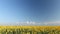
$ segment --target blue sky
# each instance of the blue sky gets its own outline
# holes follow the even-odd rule
[[[0,0],[0,22],[5,22],[3,23],[7,22],[7,23],[11,22],[15,23],[13,22],[24,22],[28,21],[39,22],[44,22],[48,21],[46,22],[51,21],[59,21],[60,19],[60,0]]]

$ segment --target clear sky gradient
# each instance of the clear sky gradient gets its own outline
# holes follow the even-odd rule
[[[28,21],[39,22],[52,21],[59,21],[60,19],[60,0],[0,0],[0,22],[5,22],[3,23],[8,22],[14,22],[12,23],[17,22],[24,22]]]

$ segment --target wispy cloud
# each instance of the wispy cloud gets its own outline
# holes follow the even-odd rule
[[[40,23],[29,21],[31,22],[28,21],[26,22],[20,22],[16,24],[21,25],[34,25],[38,26],[39,24],[39,26],[44,25],[42,26],[46,25],[50,25],[51,26],[56,25],[60,25],[60,21],[56,21],[48,22],[38,22]]]
[[[39,26],[46,26],[44,25],[48,26],[46,25],[51,26],[60,25],[60,21],[56,21],[48,22],[38,22],[40,23],[36,22],[29,21],[25,22],[21,22],[11,23],[6,23],[2,24],[4,23],[0,24],[1,25],[18,25],[16,26],[21,25],[19,26],[24,25],[29,26],[27,25],[34,26],[32,25]]]
[[[45,22],[46,25],[60,25],[60,21],[53,21],[51,22]]]

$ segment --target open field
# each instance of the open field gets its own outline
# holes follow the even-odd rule
[[[0,34],[60,34],[60,26],[0,26]]]

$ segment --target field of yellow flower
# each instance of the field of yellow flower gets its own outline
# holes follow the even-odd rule
[[[0,26],[0,34],[60,34],[60,26]]]

